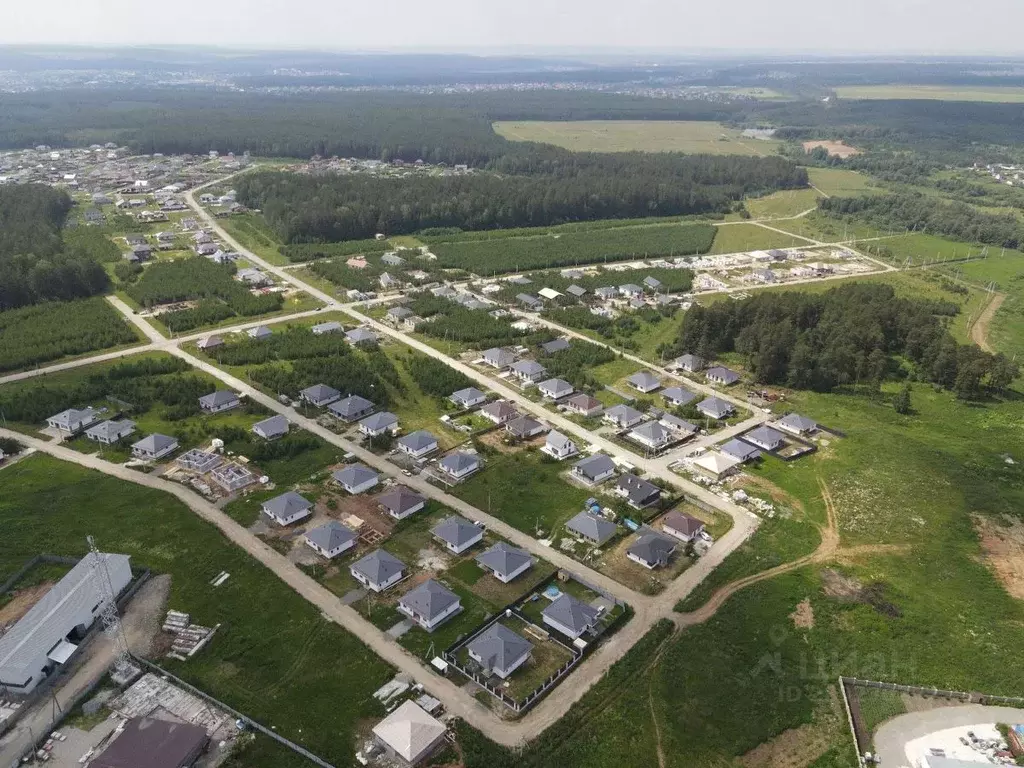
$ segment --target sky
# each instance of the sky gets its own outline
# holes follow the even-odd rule
[[[435,51],[489,53],[539,53],[613,49],[624,53],[653,51],[684,54],[717,51],[762,53],[766,52],[976,54],[1024,54],[1024,2],[1020,0],[693,0],[431,0],[177,0],[167,4],[132,0],[47,0],[44,11],[34,3],[3,0],[0,43],[30,44],[49,43],[90,45],[177,44],[305,48],[356,51]]]

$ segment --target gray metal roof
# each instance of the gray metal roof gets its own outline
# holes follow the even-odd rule
[[[680,387],[670,387],[665,389],[661,392],[661,396],[666,400],[671,400],[684,405],[691,402],[697,398],[696,394]]]
[[[310,330],[314,333],[321,333],[336,332],[342,330],[342,326],[340,322],[335,321],[331,321],[312,326]]]
[[[325,384],[316,384],[300,391],[300,395],[305,399],[316,402],[322,402],[333,399],[338,399],[341,395],[340,391]]]
[[[330,405],[329,410],[345,419],[351,419],[356,417],[375,407],[372,402],[358,395],[351,395],[343,399]]]
[[[325,551],[330,551],[358,539],[358,535],[334,519],[325,524],[308,532],[306,538]]]
[[[90,427],[86,430],[86,435],[98,438],[104,438],[111,440],[120,438],[123,434],[132,432],[135,428],[135,422],[126,419],[117,421],[111,420],[105,421]]]
[[[508,401],[500,400],[489,403],[482,408],[482,412],[503,420],[512,417],[518,413],[515,407]]]
[[[283,435],[288,433],[290,425],[286,417],[279,414],[260,421],[253,425],[253,429],[259,428],[267,437],[274,437]]]
[[[577,469],[589,477],[594,477],[614,470],[615,465],[611,458],[603,454],[597,454],[581,460],[574,465],[574,469]]]
[[[644,415],[635,409],[624,404],[619,404],[605,410],[605,416],[619,423],[628,423],[640,418]]]
[[[561,337],[542,344],[541,347],[545,353],[552,354],[570,348],[570,342],[566,339]]]
[[[700,402],[697,406],[698,410],[715,418],[722,418],[728,415],[734,411],[734,407],[730,403],[715,396],[713,396]]]
[[[152,453],[158,453],[178,443],[176,439],[159,433],[155,433],[144,438],[133,444],[132,448],[137,448],[144,451]]]
[[[643,438],[650,442],[656,443],[665,442],[669,439],[669,433],[660,423],[653,421],[634,427],[630,434]]]
[[[611,539],[617,533],[617,525],[603,518],[584,511],[577,514],[566,523],[566,528],[588,539],[595,541],[600,545]]]
[[[503,625],[496,622],[489,627],[468,645],[469,652],[477,657],[486,668],[493,669],[507,670],[532,651],[533,646],[527,640]]]
[[[539,421],[528,416],[520,416],[506,423],[506,430],[510,433],[517,436],[526,436],[544,427]]]
[[[720,447],[721,452],[745,462],[761,455],[761,451],[754,446],[741,440],[734,438]]]
[[[465,470],[479,465],[479,458],[475,455],[462,452],[457,452],[447,456],[441,460],[440,465],[444,470],[454,474],[460,473]]]
[[[430,531],[433,535],[456,547],[461,547],[478,536],[483,532],[483,528],[462,517],[452,515],[443,520]]]
[[[684,432],[692,434],[697,432],[699,428],[695,425],[670,413],[663,413],[659,420],[661,424],[677,431]]]
[[[635,555],[646,562],[657,565],[667,565],[672,552],[676,549],[676,542],[667,536],[650,529],[641,533],[638,539],[627,549],[627,553]]]
[[[574,633],[580,633],[595,624],[598,614],[598,609],[585,604],[570,595],[564,593],[541,611],[542,615],[570,629]]]
[[[635,294],[644,292],[640,286],[630,283],[619,285],[618,289],[620,293],[631,293]]]
[[[575,445],[572,440],[560,432],[556,431],[552,431],[547,435],[546,444],[554,448],[559,449],[566,447],[570,445]]]
[[[397,515],[402,515],[410,509],[427,501],[424,497],[404,486],[398,485],[376,497],[377,503],[389,511]]]
[[[515,361],[515,357],[512,353],[505,349],[496,347],[486,350],[483,354],[483,359],[492,366],[503,367],[510,365]]]
[[[755,441],[763,445],[772,445],[784,441],[784,435],[780,432],[766,425],[761,425],[743,436],[752,442]]]
[[[709,368],[705,377],[723,380],[725,383],[730,384],[739,380],[741,376],[727,368],[720,366]]]
[[[334,472],[332,476],[339,483],[344,486],[353,487],[357,487],[371,480],[375,480],[379,477],[377,473],[364,465],[360,464],[353,464]]]
[[[259,339],[266,338],[272,335],[271,329],[265,326],[258,326],[248,330],[247,335],[252,338]]]
[[[817,423],[811,419],[796,413],[789,413],[777,422],[797,431],[808,432],[817,429]]]
[[[539,375],[545,372],[544,366],[533,360],[522,360],[512,365],[511,368],[514,372],[524,375],[533,376]]]
[[[301,512],[310,510],[314,505],[299,494],[293,491],[289,491],[264,502],[262,506],[265,512],[278,519],[284,519]]]
[[[344,334],[351,343],[374,342],[378,341],[376,335],[370,330],[363,328],[356,328]]]
[[[425,430],[419,430],[403,437],[399,440],[399,444],[407,448],[415,453],[426,449],[431,446],[436,446],[438,442],[436,437],[431,433]]]
[[[564,380],[556,378],[552,378],[540,383],[538,387],[549,392],[555,397],[560,397],[571,393],[574,388],[570,383]]]
[[[397,416],[393,413],[384,411],[371,415],[360,421],[360,426],[364,426],[368,429],[374,431],[383,430],[397,424],[399,420]]]
[[[459,402],[468,402],[477,400],[485,395],[481,390],[474,387],[468,387],[457,391],[450,395],[449,399]]]
[[[379,549],[368,554],[351,565],[352,570],[362,575],[374,584],[381,584],[387,581],[395,575],[403,572],[405,568],[404,563],[386,551]]]
[[[644,285],[654,289],[660,288],[662,286],[662,282],[652,276],[647,276],[643,281]]]
[[[406,307],[400,306],[390,308],[387,312],[388,316],[398,319],[404,319],[413,315],[414,313]]]
[[[660,489],[656,486],[640,477],[629,473],[625,473],[618,478],[616,482],[616,487],[620,490],[625,492],[631,502],[638,505],[646,504],[653,496],[660,494]]]
[[[701,370],[704,366],[704,360],[699,356],[688,353],[680,356],[675,361],[676,365],[687,368],[691,370]]]
[[[414,612],[430,621],[454,605],[459,603],[460,597],[433,579],[429,579],[404,595],[399,602]]]
[[[638,388],[645,389],[653,389],[661,386],[660,380],[649,371],[640,371],[628,377],[627,381],[632,385]]]
[[[507,576],[528,563],[532,563],[532,559],[529,553],[525,550],[517,548],[505,542],[498,542],[476,557],[476,562],[503,576]]]
[[[662,524],[688,536],[692,536],[698,533],[705,528],[705,524],[698,519],[688,514],[674,510],[666,514],[662,520]]]
[[[77,423],[96,418],[97,410],[91,407],[83,409],[68,409],[51,417],[47,420],[55,421],[59,424],[68,427],[73,423]]]
[[[213,407],[222,407],[231,403],[238,402],[239,398],[234,392],[219,390],[199,398],[199,401],[202,406]]]

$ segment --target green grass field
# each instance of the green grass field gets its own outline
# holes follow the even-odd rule
[[[573,151],[596,152],[624,152],[628,151],[671,152],[765,156],[774,154],[781,142],[742,137],[740,132],[715,122],[706,121],[649,121],[612,120],[608,121],[579,121],[557,122],[534,121],[494,122],[494,130],[508,140],[553,144]]]
[[[808,241],[799,237],[772,231],[751,223],[734,223],[715,227],[717,232],[711,251],[712,254],[722,254],[810,245]],[[771,225],[789,231],[796,231],[798,223],[805,219],[781,222]]]
[[[807,168],[810,183],[826,195],[847,197],[873,193],[882,191],[879,187],[875,186],[871,178],[859,172],[836,168]]]
[[[996,102],[1017,103],[1024,102],[1024,88],[1012,86],[968,86],[905,84],[883,85],[842,86],[835,89],[841,98],[852,99],[892,100],[901,99],[922,99],[952,101]]]
[[[745,203],[747,209],[755,219],[769,219],[791,217],[816,207],[819,195],[814,189],[802,189],[798,190],[783,190],[764,197],[747,199]]]
[[[393,672],[352,636],[330,622],[258,563],[169,495],[136,486],[37,454],[3,470],[0,504],[0,526],[5,531],[0,556],[0,574],[9,574],[38,551],[81,557],[87,550],[85,536],[94,535],[102,549],[131,555],[134,569],[172,575],[169,606],[192,613],[194,620],[209,626],[220,624],[221,630],[204,650],[186,663],[161,660],[171,671],[338,765],[347,764],[354,746],[351,735],[361,719],[384,714],[371,695]],[[277,751],[259,745],[246,754],[245,766],[300,765],[290,758],[282,764]],[[207,582],[224,569],[232,578],[214,591]]]
[[[289,260],[278,251],[278,247],[282,244],[276,234],[266,223],[261,214],[253,213],[242,213],[218,220],[222,227],[243,246],[271,264],[278,266],[290,264]]]

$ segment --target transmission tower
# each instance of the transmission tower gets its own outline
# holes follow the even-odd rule
[[[106,561],[96,546],[94,538],[90,534],[87,538],[91,554],[93,579],[99,590],[102,604],[100,615],[104,632],[115,645],[115,657],[113,667],[114,676],[130,679],[137,670],[131,660],[126,638],[119,615],[115,596]]]

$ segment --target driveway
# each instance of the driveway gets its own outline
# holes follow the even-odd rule
[[[883,724],[877,731],[874,738],[876,752],[881,759],[881,764],[887,768],[919,768],[912,766],[906,753],[907,743],[936,732],[951,728],[976,726],[1001,722],[1011,724],[1024,723],[1024,709],[972,704],[968,705],[945,707],[902,715]]]

